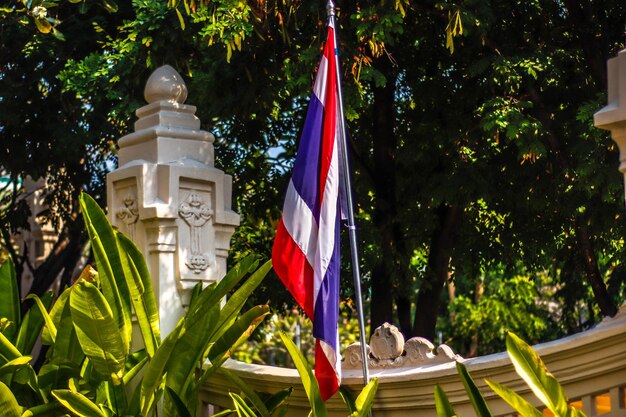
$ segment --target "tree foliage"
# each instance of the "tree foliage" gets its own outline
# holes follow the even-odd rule
[[[626,7],[621,1],[522,1],[502,2],[462,1],[339,1],[340,47],[364,277],[370,298],[372,327],[387,321],[398,323],[405,334],[435,338],[437,317],[448,317],[446,287],[453,282],[471,304],[480,302],[470,293],[481,277],[499,275],[505,280],[547,272],[564,315],[563,332],[580,329],[580,305],[586,305],[587,319],[614,314],[623,297],[623,188],[616,165],[617,151],[608,134],[592,127],[592,114],[603,105],[606,86],[605,61],[623,47],[623,25]],[[75,179],[75,189],[98,182],[113,143],[122,131],[128,132],[149,71],[165,63],[175,66],[187,80],[190,103],[198,106],[198,115],[216,135],[217,164],[233,176],[236,208],[244,217],[233,242],[235,260],[248,251],[269,252],[324,35],[325,5],[320,2],[260,0],[171,1],[137,0],[120,2],[114,15],[95,3],[84,15],[70,13],[56,28],[65,35],[65,42],[3,19],[3,66],[13,70],[2,74],[2,106],[56,99],[53,106],[29,110],[32,129],[10,129],[7,121],[0,122],[2,139],[32,144],[22,155],[55,155],[69,167],[54,171]],[[263,296],[279,306],[290,299],[279,295],[279,280],[266,280]],[[41,126],[68,139],[66,147],[43,140],[36,134]],[[22,160],[7,153],[1,163],[15,163],[16,178],[26,174]],[[11,73],[24,78],[29,90],[7,82]],[[19,121],[19,113],[5,109],[0,113]]]

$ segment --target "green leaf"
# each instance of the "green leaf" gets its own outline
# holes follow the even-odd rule
[[[121,233],[116,234],[121,250],[121,261],[124,269],[130,271],[130,277],[127,282],[131,298],[146,350],[150,358],[152,358],[160,342],[159,316],[158,307],[155,296],[149,271],[142,253],[130,239]]]
[[[117,325],[110,307],[106,300],[95,285],[85,281],[79,281],[74,286],[70,296],[70,305],[72,317],[78,339],[84,352],[97,372],[106,378],[111,378],[115,384],[121,383],[121,377],[128,351],[124,345],[122,334]]]
[[[85,224],[89,234],[92,249],[96,262],[103,293],[111,308],[117,325],[120,330],[122,344],[121,347],[128,353],[130,349],[130,342],[132,331],[130,307],[131,297],[126,282],[132,278],[125,279],[126,274],[130,274],[130,271],[125,271],[121,262],[118,245],[118,240],[105,214],[95,201],[89,195],[82,193],[79,199]]]
[[[30,366],[30,360],[33,358],[30,356],[21,356],[6,363],[0,367],[0,376],[9,374],[13,374],[17,370],[25,366]]]
[[[33,305],[24,316],[21,323],[16,342],[16,347],[22,352],[28,353],[31,352],[39,336],[44,325],[44,319],[38,306]],[[53,302],[53,292],[47,292],[42,296],[41,301],[47,310]]]
[[[259,417],[269,417],[270,413],[268,409],[261,399],[249,386],[246,382],[233,373],[224,368],[220,368],[217,372],[224,376],[240,390],[259,413]]]
[[[2,415],[5,417],[20,417],[22,413],[21,408],[18,403],[15,397],[9,388],[4,383],[0,382],[0,410],[2,410]]]
[[[123,377],[123,383],[125,386],[129,384],[134,377],[136,376],[146,363],[148,363],[149,357],[145,350],[140,350],[128,356],[127,361],[125,365],[125,371]]]
[[[358,396],[355,401],[355,405],[357,410],[356,417],[364,417],[369,415],[371,409],[374,401],[378,386],[378,378],[374,378],[365,386]]]
[[[59,402],[54,401],[49,403],[35,406],[28,409],[23,413],[21,417],[56,417],[62,415],[67,415],[62,411],[65,411],[63,406]]]
[[[0,355],[5,362],[4,363],[14,360],[23,356],[19,350],[8,340],[4,334],[0,333]]]
[[[282,332],[279,332],[280,336],[298,371],[305,391],[310,403],[313,415],[317,417],[326,417],[328,413],[320,393],[318,384],[310,365],[309,364],[293,341],[286,335]]]
[[[67,409],[78,416],[83,417],[106,417],[106,416],[99,407],[82,394],[65,389],[53,390],[52,395]]]
[[[46,308],[43,304],[40,298],[35,294],[30,294],[24,299],[33,299],[35,302],[44,320],[45,325],[47,329],[50,340],[54,343],[56,338],[57,330]]]
[[[176,345],[177,340],[183,329],[183,319],[181,319],[175,328],[165,339],[161,344],[148,364],[146,368],[142,383],[140,405],[143,415],[147,415],[154,404],[156,397],[157,388],[161,385],[169,359]]]
[[[52,26],[48,20],[44,18],[40,18],[36,17],[35,16],[34,21],[38,30],[42,33],[48,33],[52,30]]]
[[[492,415],[488,407],[484,398],[471,377],[465,366],[457,361],[456,366],[460,376],[463,384],[468,395],[472,405],[478,417],[491,417]]]
[[[64,308],[65,308],[69,299],[69,292],[71,291],[71,287],[65,289],[59,296],[54,304],[50,310],[49,315],[56,329],[59,326]],[[47,327],[42,328],[41,338],[43,345],[51,345],[55,343],[52,339]]]
[[[67,382],[72,378],[76,378],[80,377],[80,367],[78,364],[70,362],[64,362],[62,363],[47,363],[42,366],[38,375],[39,388],[48,392],[53,389],[60,388],[67,388]]]
[[[243,259],[236,265],[228,271],[226,275],[220,280],[218,284],[209,291],[210,287],[204,289],[195,299],[196,301],[190,305],[190,309],[185,318],[188,322],[190,326],[205,315],[207,311],[220,302],[222,298],[228,294],[239,282],[245,275],[255,269],[258,264],[258,260],[255,256],[251,255]]]
[[[230,327],[245,304],[248,298],[262,281],[272,267],[271,260],[269,260],[255,271],[237,290],[234,294],[231,295],[225,305],[220,311],[220,315],[218,321],[218,325],[214,327],[215,333],[211,335],[211,339],[215,340],[218,338]]]
[[[435,404],[438,417],[453,417],[457,416],[444,390],[440,386],[440,385],[436,383],[434,391],[435,399]]]
[[[177,413],[177,417],[191,417],[191,415],[184,403],[176,393],[175,391],[170,388],[166,386],[165,391],[169,396],[172,403]]]
[[[12,339],[21,321],[20,306],[20,301],[17,282],[14,265],[10,257],[0,266],[0,317],[6,318],[15,324],[13,325],[6,335],[10,339]]]
[[[52,348],[52,361],[59,363],[66,361],[72,362],[77,365],[81,364],[85,356],[78,339],[72,318],[69,300],[72,287],[66,289],[56,301],[50,313],[52,319],[56,326],[57,330],[56,342]],[[45,327],[42,335],[42,339],[46,331]]]
[[[507,351],[514,365],[516,371],[520,376],[529,386],[540,401],[551,411],[558,416],[566,416],[568,408],[568,402],[564,390],[553,375],[549,373],[542,360],[533,349],[518,337],[511,332],[509,332],[506,339]]]
[[[119,10],[119,6],[117,4],[114,0],[102,0],[102,3],[106,10],[110,13],[115,13]]]
[[[512,390],[496,382],[485,380],[485,381],[491,389],[521,415],[525,417],[544,417],[543,413],[515,392]]]
[[[340,384],[339,389],[339,393],[347,407],[349,412],[350,416],[358,412],[355,402],[355,397],[350,389]]]
[[[252,325],[256,326],[262,317],[264,307],[253,308],[250,313],[242,316],[240,322],[236,324],[237,316],[251,293],[261,282],[271,267],[272,262],[268,261],[251,275],[228,300],[220,312],[216,320],[210,312],[218,310],[221,299],[214,296],[208,298],[200,296],[196,304],[199,311],[206,312],[202,317],[192,316],[190,320],[184,319],[185,334],[181,336],[177,343],[173,357],[168,366],[167,385],[179,393],[186,393],[193,380],[193,371],[198,364],[204,360],[204,355],[210,344],[219,342],[219,350],[229,348],[231,344],[241,343],[244,332],[249,329]],[[203,291],[214,293],[219,285],[214,289],[208,288]],[[202,305],[212,301],[214,305]],[[255,320],[257,324],[252,324]]]
[[[258,417],[254,412],[245,402],[240,396],[236,394],[231,392],[229,394],[232,399],[235,406],[235,409],[239,417]]]
[[[293,391],[293,387],[288,387],[277,392],[265,401],[265,405],[272,416],[276,410],[283,405],[290,396]]]
[[[212,362],[220,355],[227,353],[227,357],[235,349],[248,339],[252,333],[269,313],[269,305],[262,305],[253,307],[239,317],[218,340],[216,340],[210,351],[209,356]]]

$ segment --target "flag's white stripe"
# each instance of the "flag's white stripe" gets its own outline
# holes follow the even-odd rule
[[[314,303],[316,302],[320,287],[324,278],[334,251],[335,239],[335,228],[337,213],[337,205],[339,189],[339,175],[338,152],[337,140],[335,139],[333,145],[331,161],[324,187],[324,194],[320,214],[318,236],[318,248],[314,266]]]
[[[305,255],[310,265],[315,265],[315,254],[317,250],[317,244],[318,236],[317,232],[318,228],[316,221],[310,209],[295,188],[292,180],[290,180],[286,194],[283,209],[283,223],[287,231],[296,244],[297,244]]]
[[[319,339],[320,343],[320,347],[322,348],[324,354],[330,363],[334,368],[337,379],[337,381],[341,382],[341,356],[338,352],[334,350],[332,346],[328,344],[323,340]],[[340,346],[338,342],[338,337],[337,340],[337,346]]]
[[[325,106],[326,90],[327,85],[328,61],[326,57],[323,54],[320,62],[313,89],[314,94],[316,95],[318,99],[321,103],[323,107]]]

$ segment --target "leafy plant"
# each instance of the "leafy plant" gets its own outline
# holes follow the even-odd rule
[[[312,367],[303,354],[289,336],[280,331],[280,337],[295,365],[311,407],[309,416],[322,417],[329,415],[322,397]],[[244,391],[248,401],[234,393],[230,393],[235,409],[225,410],[217,416],[225,416],[235,412],[239,417],[258,417],[281,416],[287,410],[282,407],[266,407],[265,404],[276,404],[281,405],[291,392],[282,391],[274,395],[264,404],[256,393],[247,390],[243,381],[231,380]],[[366,385],[355,399],[352,394],[347,388],[340,387],[340,395],[348,407],[349,417],[364,417],[368,415],[373,404],[378,385],[378,379],[374,378]],[[226,372],[224,369],[219,372]]]
[[[156,408],[162,408],[164,416],[195,415],[198,389],[231,356],[231,351],[243,342],[268,313],[268,305],[253,307],[241,313],[248,296],[259,284],[272,266],[269,261],[262,265],[253,257],[245,258],[218,283],[202,288],[200,284],[194,288],[188,311],[169,335],[161,342],[159,327],[159,313],[145,260],[133,242],[112,228],[104,213],[91,197],[83,193],[80,200],[98,271],[88,266],[74,285],[63,292],[49,311],[52,298],[51,294],[40,299],[33,295],[34,305],[21,320],[15,273],[9,260],[0,267],[0,288],[3,299],[0,309],[2,328],[0,335],[0,398],[8,415],[20,415],[27,410],[34,415],[41,412],[56,413],[68,412],[80,416],[150,416]],[[37,375],[29,363],[30,358],[21,352],[30,352],[40,331],[43,344],[49,346],[45,362]],[[135,313],[144,347],[133,351],[131,311]],[[238,285],[237,289],[222,306],[222,299]]]
[[[523,379],[532,390],[536,397],[557,417],[585,417],[584,413],[570,405],[564,390],[557,380],[547,369],[538,354],[527,344],[510,331],[506,337],[507,351],[518,375]],[[526,400],[512,390],[494,381],[485,380],[491,389],[503,399],[523,417],[542,417],[543,413]],[[463,364],[457,362],[457,369],[470,400],[477,416],[482,417],[492,417],[491,413],[484,398],[478,389],[471,376]],[[451,417],[457,415],[442,388],[438,384],[435,388],[435,400],[438,417]]]

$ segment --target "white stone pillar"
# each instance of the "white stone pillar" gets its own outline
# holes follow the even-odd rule
[[[618,53],[617,57],[612,58],[607,61],[608,81],[608,104],[603,108],[594,114],[594,125],[599,128],[611,131],[612,138],[616,143],[620,152],[620,163],[619,170],[624,176],[626,182],[626,48]]]
[[[214,167],[213,134],[200,129],[200,121],[195,115],[196,107],[184,104],[187,96],[187,88],[181,76],[169,65],[157,69],[148,79],[144,94],[147,104],[136,111],[135,132],[119,139],[119,168],[107,175],[107,193],[110,222],[133,240],[146,256],[159,306],[162,338],[169,333],[182,315],[192,288],[198,281],[206,284],[221,279],[226,271],[226,263],[231,237],[240,220],[239,215],[231,210],[232,177]]]

